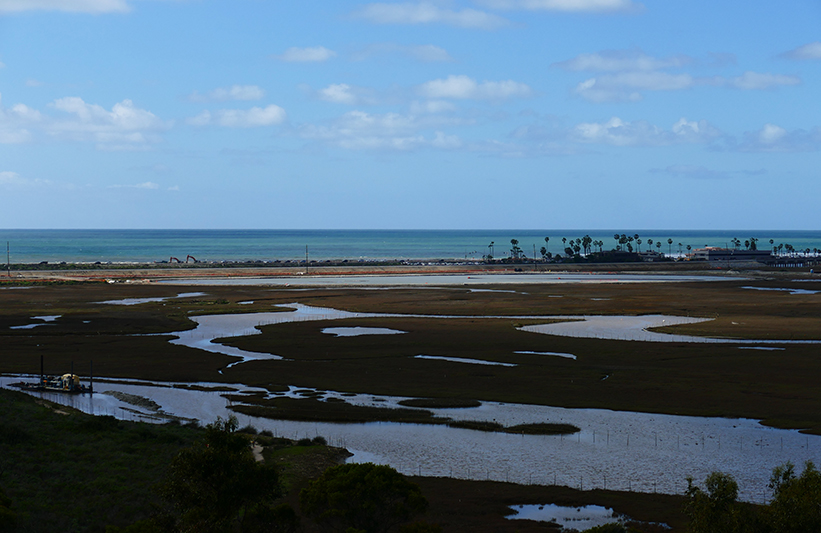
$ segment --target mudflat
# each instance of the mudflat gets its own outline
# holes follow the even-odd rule
[[[806,273],[754,271],[699,279],[699,274],[669,283],[631,283],[629,275],[603,283],[515,283],[508,275],[502,284],[487,274],[485,283],[391,288],[300,285],[301,276],[292,277],[289,286],[200,285],[192,296],[190,288],[157,281],[168,277],[166,270],[120,271],[121,277],[96,282],[81,271],[69,271],[72,283],[47,282],[12,278],[13,284],[31,283],[26,290],[13,290],[6,281],[0,290],[0,333],[4,348],[1,372],[38,372],[41,353],[54,372],[87,368],[91,360],[98,375],[166,381],[238,382],[276,389],[293,385],[323,389],[426,398],[486,400],[572,407],[591,407],[648,412],[757,418],[775,426],[821,433],[821,392],[815,382],[821,368],[817,344],[767,344],[768,350],[730,344],[667,343],[564,337],[522,331],[522,326],[544,323],[538,316],[631,315],[659,314],[710,319],[702,322],[654,329],[666,333],[746,340],[821,340],[821,283]],[[237,358],[169,343],[170,336],[137,336],[133,334],[164,334],[195,328],[191,316],[282,311],[281,305],[294,303],[354,312],[399,315],[273,324],[256,328],[260,334],[223,339],[223,344],[250,351],[280,355],[285,360],[258,360],[230,366]],[[395,335],[332,336],[321,332],[327,327],[382,328],[406,332]],[[225,270],[197,269],[168,269],[181,279],[224,278]],[[484,360],[507,365],[455,365],[445,358]],[[142,298],[154,300],[127,306],[101,302]],[[548,352],[576,355],[576,359],[541,355]],[[443,360],[417,359],[419,354],[440,356]],[[656,275],[683,274],[666,268]],[[48,323],[34,318],[48,316]]]

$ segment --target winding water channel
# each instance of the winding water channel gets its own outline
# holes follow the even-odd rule
[[[766,487],[772,468],[789,460],[798,465],[809,459],[821,463],[821,437],[764,427],[754,420],[692,417],[590,409],[569,409],[540,406],[488,402],[474,409],[432,409],[436,415],[469,420],[495,420],[506,425],[546,421],[571,423],[581,428],[581,432],[570,436],[537,436],[482,432],[437,425],[385,423],[347,424],[281,421],[238,415],[240,424],[273,431],[277,435],[295,438],[323,436],[333,445],[344,446],[354,453],[351,461],[387,463],[406,474],[506,481],[527,484],[557,484],[586,489],[599,488],[645,492],[682,493],[689,475],[700,481],[716,469],[733,475],[739,483],[743,500],[763,501],[771,495]],[[32,393],[48,400],[97,415],[109,415],[128,420],[163,421],[170,415],[207,422],[232,414],[224,392],[193,390],[186,383],[156,384],[141,382],[96,382],[94,395],[73,396],[56,393]],[[393,406],[404,398],[374,397],[368,394],[349,397],[326,391],[325,397],[338,397],[355,404]],[[130,404],[109,395],[111,390],[151,399],[160,406],[161,412]],[[1,376],[0,387],[20,380],[20,376]],[[261,392],[257,389],[228,386],[240,393]],[[224,389],[225,384],[196,384]]]
[[[647,492],[682,493],[689,475],[700,481],[716,469],[733,475],[739,483],[743,500],[763,501],[771,495],[766,487],[772,468],[789,461],[799,465],[808,460],[821,461],[821,437],[764,427],[755,420],[691,417],[591,409],[569,409],[541,406],[487,402],[473,409],[430,409],[438,416],[469,420],[494,420],[505,425],[542,422],[566,422],[580,427],[582,431],[571,436],[537,436],[482,432],[437,425],[385,423],[349,424],[279,421],[239,415],[241,425],[249,424],[287,437],[324,436],[332,444],[346,447],[354,453],[352,461],[370,461],[389,464],[404,473],[472,479],[488,479],[528,484],[558,484],[586,489],[601,488]],[[229,403],[216,388],[231,388],[237,393],[262,392],[248,387],[220,384],[195,384],[216,389],[209,391],[191,389],[187,383],[158,384],[135,381],[96,381],[94,395],[73,396],[50,393],[33,393],[89,413],[156,422],[173,416],[207,423],[232,414]],[[420,315],[365,314],[290,304],[291,311],[191,317],[198,324],[194,330],[174,333],[170,342],[239,358],[236,365],[248,360],[280,358],[275,354],[249,352],[217,343],[215,339],[260,333],[257,326],[284,322]],[[572,322],[522,328],[548,328],[543,333],[570,335],[575,327],[578,335],[661,342],[731,342],[739,345],[756,343],[666,335],[647,331],[649,327],[698,320],[657,315],[649,317],[505,317],[510,318],[574,318]],[[337,398],[359,405],[396,406],[403,398],[343,395],[332,391],[318,391],[326,398]],[[158,411],[115,398],[108,390],[148,398],[160,406]],[[0,376],[0,387],[20,380],[21,376]],[[287,394],[299,397],[297,385]],[[558,334],[552,327],[566,328]]]

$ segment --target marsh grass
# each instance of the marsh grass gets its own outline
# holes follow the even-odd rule
[[[19,392],[0,390],[0,469],[0,484],[11,499],[21,531],[53,531],[102,532],[106,525],[123,526],[147,517],[158,502],[154,485],[162,478],[171,459],[181,448],[192,443],[201,434],[199,430],[175,424],[157,426],[119,421],[111,417],[85,415],[81,413],[59,414],[46,404],[38,404],[36,399]]]
[[[4,345],[0,371],[37,373],[40,353],[47,353],[47,373],[63,372],[73,362],[80,373],[93,358],[95,374],[166,381],[243,383],[281,391],[294,384],[313,389],[435,399],[444,402],[455,398],[574,407],[587,407],[678,414],[764,418],[778,426],[821,431],[821,392],[815,377],[821,374],[818,346],[785,345],[783,351],[739,350],[736,346],[651,343],[564,338],[517,331],[513,325],[531,322],[519,319],[433,319],[389,318],[281,324],[261,327],[262,335],[225,340],[228,345],[286,356],[290,361],[255,361],[225,368],[237,359],[170,344],[167,337],[134,337],[128,333],[166,332],[192,326],[186,315],[196,306],[184,299],[128,307],[101,306],[93,302],[119,298],[173,296],[182,291],[170,286],[88,285],[36,287],[22,291],[0,291],[0,334]],[[495,288],[517,292],[472,293],[462,287],[373,291],[322,289],[301,292],[251,287],[207,287],[202,301],[219,302],[208,306],[218,312],[274,310],[274,305],[294,302],[358,312],[411,313],[442,315],[668,314],[717,318],[710,322],[666,329],[670,333],[711,335],[716,337],[805,339],[818,338],[821,325],[821,295],[743,289],[748,286],[820,289],[821,282],[798,283],[779,279],[754,281],[730,279],[718,282],[501,286]],[[387,327],[408,331],[405,335],[334,338],[320,333],[328,325]],[[419,353],[517,364],[513,367],[474,365],[413,358]],[[11,331],[4,326],[28,323],[31,316],[62,314],[53,326]],[[513,351],[551,351],[575,354],[576,361]],[[255,304],[239,306],[235,302],[253,300]]]

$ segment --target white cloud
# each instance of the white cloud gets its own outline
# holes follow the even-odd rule
[[[453,59],[445,49],[434,45],[422,45],[418,46],[406,47],[404,49],[408,55],[422,62],[446,62],[453,61]]]
[[[107,188],[122,188],[133,189],[152,190],[156,190],[160,188],[159,184],[150,181],[148,182],[140,183],[136,184],[124,185],[111,185]]]
[[[29,128],[37,126],[42,120],[42,115],[37,111],[22,104],[16,104],[10,108],[6,108],[2,106],[2,97],[0,94],[0,144],[17,144],[31,141],[32,135]]]
[[[630,0],[479,0],[480,4],[496,9],[511,9],[540,10],[566,12],[619,12],[640,10],[643,6]]]
[[[35,79],[31,78],[27,79],[25,83],[26,87],[39,87],[44,85],[43,83]]]
[[[708,142],[718,137],[721,133],[704,121],[692,122],[682,118],[668,130],[653,125],[646,121],[624,121],[617,117],[613,117],[609,121],[601,123],[582,123],[575,126],[570,132],[569,136],[570,140],[583,143],[590,143],[607,144],[617,146],[652,146],[691,143]]]
[[[374,56],[394,54],[401,54],[421,62],[449,62],[454,60],[445,49],[434,45],[426,45],[406,46],[393,43],[377,43],[369,46],[360,51],[353,54],[352,58],[357,61],[362,61]]]
[[[49,185],[52,183],[48,180],[34,179],[28,179],[21,176],[18,173],[9,171],[0,171],[0,188],[9,189],[19,189],[45,185]]]
[[[748,71],[740,76],[728,78],[714,78],[717,85],[730,87],[743,90],[764,90],[782,86],[792,86],[800,84],[801,80],[796,76],[791,76]]]
[[[764,90],[784,86],[793,86],[802,83],[799,77],[765,73],[746,72],[740,76],[726,77],[695,78],[688,74],[675,74],[657,71],[633,71],[614,74],[607,74],[586,80],[578,84],[575,91],[581,97],[592,102],[637,101],[643,98],[643,91],[672,91],[689,89],[698,86],[714,86],[732,88],[743,90]]]
[[[695,77],[687,73],[672,73],[665,70],[684,67],[695,62],[693,58],[683,55],[661,58],[649,56],[639,49],[629,50],[609,50],[588,54],[581,54],[571,59],[553,64],[552,66],[574,72],[598,72],[605,73],[580,82],[575,89],[575,93],[587,100],[594,102],[625,102],[642,100],[644,91],[673,91],[689,89],[696,86],[715,86],[745,90],[761,90],[801,84],[801,79],[795,76],[748,71],[739,76]],[[733,63],[734,58],[725,54],[712,54],[708,63],[720,66]]]
[[[821,60],[821,41],[817,41],[815,42],[809,43],[782,54],[782,57],[795,60]]]
[[[342,83],[344,84],[333,84],[325,88],[318,91],[319,98],[325,101],[352,105],[357,102],[357,97],[353,94],[352,89],[349,85]]]
[[[111,112],[96,104],[88,104],[78,97],[66,97],[54,101],[50,106],[59,111],[69,114],[72,118],[50,120],[45,127],[46,132],[54,136],[74,140],[85,141],[89,140],[99,142],[98,147],[105,149],[131,149],[144,147],[148,143],[160,141],[157,133],[171,127],[171,123],[163,121],[151,112],[135,107],[132,101],[127,99],[114,105]]]
[[[160,141],[159,133],[171,127],[173,123],[163,121],[151,112],[135,107],[131,100],[125,100],[114,105],[110,112],[99,105],[88,104],[78,97],[65,97],[52,102],[49,107],[59,112],[56,117],[44,114],[23,104],[17,104],[9,108],[0,107],[0,143],[13,143],[26,142],[33,139],[33,132],[42,132],[54,138],[76,141],[93,141],[98,143],[98,148],[107,150],[142,149],[151,143]]]
[[[288,49],[282,54],[274,57],[282,61],[291,62],[324,62],[336,56],[337,53],[322,46],[314,47],[302,48],[292,47]]]
[[[432,2],[423,2],[412,3],[370,3],[353,15],[377,24],[419,24],[440,23],[465,28],[492,29],[508,25],[510,23],[505,19],[495,15],[472,9],[452,10],[439,7]]]
[[[203,110],[202,112],[194,117],[189,117],[186,121],[189,125],[198,126],[205,126],[210,124],[212,119],[211,113],[207,110]]]
[[[462,145],[458,137],[447,135],[441,131],[434,131],[432,135],[425,136],[422,132],[427,129],[435,128],[437,123],[419,119],[413,115],[403,115],[395,113],[371,114],[360,111],[350,111],[332,123],[324,126],[306,125],[299,131],[303,138],[321,141],[340,148],[354,150],[379,150],[408,151],[422,148],[455,149]]]
[[[412,114],[436,114],[454,111],[456,107],[453,103],[441,100],[430,100],[422,102],[415,101],[411,103],[410,110]]]
[[[758,134],[758,139],[760,143],[770,145],[777,143],[787,135],[787,131],[783,128],[772,124],[766,124],[762,130]]]
[[[208,92],[204,95],[195,92],[188,96],[189,100],[196,102],[219,102],[233,100],[244,101],[259,100],[265,97],[265,91],[261,88],[255,85],[234,85],[224,88],[218,88]]]
[[[203,126],[214,124],[225,127],[242,128],[258,127],[275,125],[284,122],[287,116],[284,109],[276,105],[272,104],[264,108],[256,107],[246,110],[240,110],[228,109],[215,111],[213,114],[207,110],[203,111],[198,115],[187,120],[188,124],[196,126]]]
[[[810,130],[798,129],[790,131],[780,126],[769,123],[763,126],[759,131],[746,132],[743,137],[743,141],[737,146],[730,148],[744,152],[781,152],[788,153],[821,151],[821,128],[817,127]]]
[[[453,99],[473,99],[500,100],[515,97],[528,97],[532,95],[533,91],[528,85],[510,80],[496,82],[490,81],[479,83],[467,76],[461,75],[452,75],[447,78],[434,80],[422,84],[419,88],[419,93],[427,98],[438,99],[448,98]]]
[[[587,54],[581,54],[572,59],[555,63],[552,66],[572,71],[607,72],[636,71],[650,71],[662,69],[680,67],[693,62],[689,56],[676,56],[668,58],[657,58],[647,55],[640,50],[608,50],[597,53]]]
[[[129,12],[130,6],[123,0],[0,0],[0,13],[5,12],[17,12],[37,10],[92,13]]]
[[[703,166],[682,164],[680,165],[672,165],[662,169],[655,168],[650,170],[651,173],[663,173],[677,178],[700,179],[725,179],[731,177],[731,173],[724,171],[715,171]]]
[[[641,91],[665,91],[686,89],[693,85],[693,78],[687,74],[672,74],[654,71],[646,72],[641,71],[605,75],[584,81],[577,86],[575,92],[582,97],[593,102],[628,101],[637,101],[642,99]]]

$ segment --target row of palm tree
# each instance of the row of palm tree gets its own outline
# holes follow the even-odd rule
[[[646,253],[662,254],[661,250],[665,241],[648,238],[644,241],[638,233],[631,235],[617,233],[613,236],[616,246],[611,250],[617,252],[642,253],[642,245],[646,244]],[[589,255],[597,250],[602,254],[605,243],[600,240],[594,240],[588,235],[573,239],[562,237],[562,251],[556,254],[556,258],[563,253],[567,256],[582,255]],[[775,244],[773,239],[769,239],[773,255],[795,257],[795,256],[814,257],[821,255],[821,249],[815,248],[797,249],[790,244]],[[743,241],[734,237],[728,241],[733,245],[733,249],[739,249],[743,243],[745,250],[759,250],[758,245],[759,238],[752,237]],[[511,239],[510,259],[521,260],[526,259],[526,252],[520,247],[518,239]],[[550,237],[544,237],[545,245],[539,249],[542,260],[551,260],[554,256],[549,250]],[[684,249],[689,254],[692,250],[692,245],[679,242],[675,244],[679,256],[684,255]],[[491,241],[488,247],[488,254],[484,257],[491,261],[495,256],[495,242]],[[668,238],[666,242],[668,249],[668,256],[672,258],[674,242],[673,238]]]

